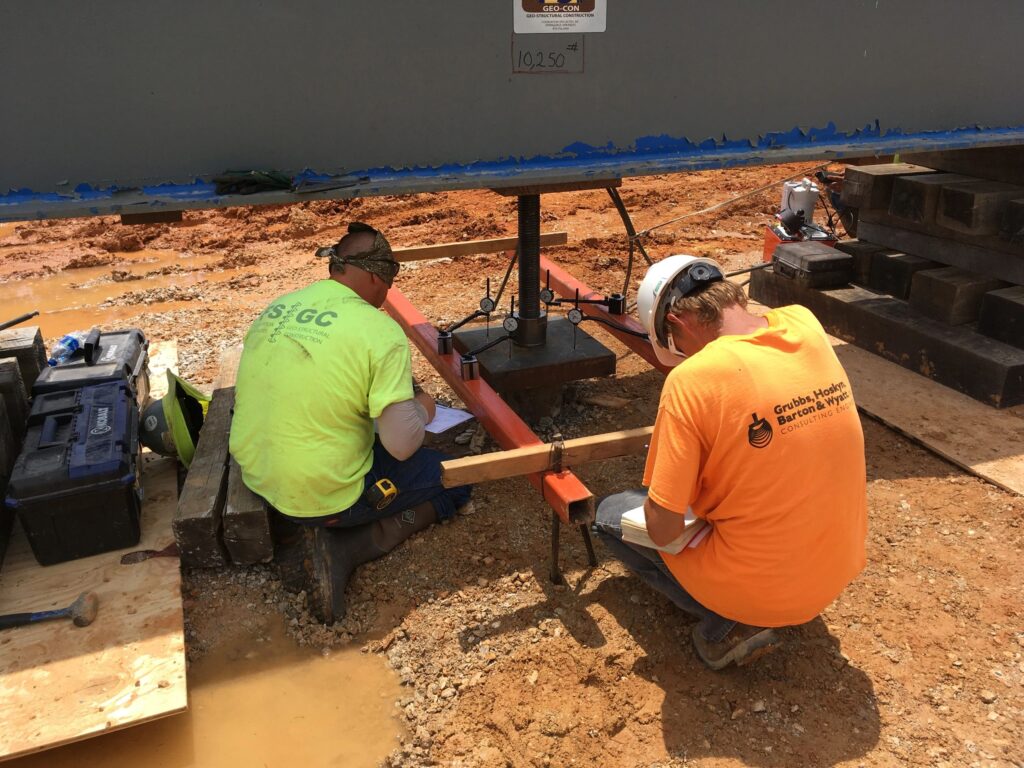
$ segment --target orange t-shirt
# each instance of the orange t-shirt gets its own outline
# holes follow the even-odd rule
[[[722,616],[755,626],[785,626],[806,622],[818,615],[865,566],[866,480],[863,434],[848,380],[820,324],[806,307],[790,306],[767,312],[768,326],[749,334],[721,336],[671,371],[665,381],[644,475],[651,500],[680,515],[691,505],[695,514],[712,522],[712,531],[696,547],[661,556],[679,582],[696,600]]]

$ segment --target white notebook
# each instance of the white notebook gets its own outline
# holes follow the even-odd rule
[[[705,520],[696,516],[689,507],[685,516],[685,526],[683,532],[675,539],[667,544],[659,546],[652,541],[647,531],[645,514],[643,505],[623,513],[621,518],[623,538],[627,542],[677,555],[700,534],[708,527]]]

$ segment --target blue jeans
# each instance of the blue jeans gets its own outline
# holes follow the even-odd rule
[[[439,522],[453,517],[458,509],[465,505],[470,499],[472,486],[463,486],[447,489],[441,485],[441,462],[449,458],[438,451],[421,447],[407,460],[401,462],[389,454],[377,438],[373,447],[373,461],[370,469],[364,478],[364,489],[368,489],[381,479],[388,479],[396,486],[398,494],[384,509],[379,510],[365,502],[363,496],[346,510],[325,517],[305,518],[289,518],[289,520],[307,525],[333,527],[353,527],[389,517],[398,512],[415,507],[427,501],[433,503]]]
[[[657,550],[622,541],[621,516],[629,510],[643,505],[647,497],[646,489],[636,489],[610,495],[600,501],[596,514],[595,530],[612,554],[648,584],[669,598],[676,606],[700,620],[700,631],[705,640],[713,643],[721,641],[737,623],[721,616],[702,605],[687,592],[674,577]]]

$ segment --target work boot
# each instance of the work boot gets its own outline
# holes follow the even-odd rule
[[[732,663],[738,666],[744,666],[772,651],[782,643],[774,629],[736,624],[722,641],[713,643],[705,639],[700,631],[701,623],[693,626],[692,637],[695,651],[703,663],[713,670],[720,670]]]
[[[345,590],[355,567],[385,555],[412,535],[427,528],[437,521],[437,514],[432,503],[426,502],[419,506],[399,512],[387,518],[360,526],[349,528],[330,528],[318,527],[312,529],[312,559],[306,564],[307,590],[311,610],[318,619],[328,625],[343,618],[346,611]]]

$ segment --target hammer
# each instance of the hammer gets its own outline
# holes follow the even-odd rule
[[[96,616],[98,607],[98,601],[96,595],[91,592],[82,592],[70,606],[61,609],[37,612],[9,614],[0,616],[0,630],[21,626],[37,622],[61,618],[71,618],[74,624],[79,627],[85,627],[92,623]]]

